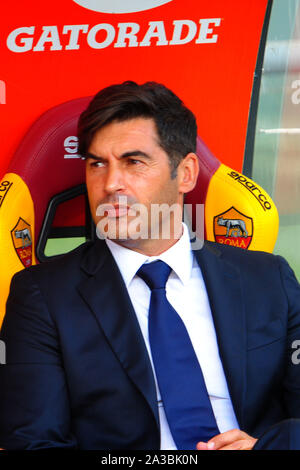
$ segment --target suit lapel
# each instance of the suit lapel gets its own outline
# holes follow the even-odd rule
[[[194,252],[197,260],[201,269],[206,286],[214,321],[220,354],[230,394],[236,415],[241,428],[243,427],[244,421],[243,415],[244,407],[244,401],[246,389],[246,336],[244,304],[239,271],[238,267],[231,264],[223,258],[221,251],[215,246],[205,244],[202,249]]]
[[[138,322],[124,282],[117,266],[105,243],[98,240],[90,249],[83,260],[82,269],[89,275],[78,287],[79,292],[95,316],[108,341],[123,367],[132,381],[142,393],[152,410],[158,426],[159,426],[155,383],[149,358]],[[203,248],[194,252],[202,272],[207,290],[214,322],[220,354],[231,398],[240,427],[243,427],[244,420],[243,416],[246,387],[246,334],[244,304],[238,267],[231,264],[223,258],[221,251],[214,245],[205,244]]]
[[[133,382],[145,397],[152,410],[158,426],[159,424],[156,393],[155,384],[150,361],[138,321],[120,272],[105,242],[97,241],[83,260],[82,268],[89,276],[78,287],[79,292],[92,311],[118,359]]]

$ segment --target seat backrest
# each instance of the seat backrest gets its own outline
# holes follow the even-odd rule
[[[204,222],[205,239],[246,249],[272,252],[277,239],[279,224],[279,218],[277,209],[272,199],[264,189],[252,180],[239,172],[221,163],[209,150],[199,136],[197,142],[197,153],[200,164],[200,170],[196,188],[186,196],[185,202],[192,205],[194,215],[196,204],[204,204]]]
[[[9,166],[8,171],[0,183],[0,326],[3,318],[11,279],[14,273],[46,259],[44,248],[50,232],[55,237],[83,236],[93,238],[92,226],[85,194],[85,165],[77,153],[77,142],[76,131],[79,114],[86,108],[91,98],[87,97],[73,100],[54,107],[42,115],[32,126],[20,144]],[[195,189],[187,195],[185,202],[195,208],[197,204],[205,204],[205,238],[222,243],[234,245],[247,249],[257,249],[272,252],[276,240],[278,228],[278,215],[274,203],[264,190],[248,178],[220,163],[208,149],[199,137],[197,143],[197,152],[200,163],[200,172]]]
[[[79,114],[87,107],[90,98],[86,97],[67,102],[50,109],[35,121],[21,142],[11,161],[7,172],[0,183],[0,262],[1,266],[0,273],[0,326],[3,316],[11,278],[15,272],[39,262],[36,249],[47,224],[45,216],[53,204],[57,195],[70,191],[79,196],[80,192],[84,194],[85,165],[77,153],[77,140],[76,133]],[[73,226],[73,222],[67,218],[74,218],[74,207],[64,220],[64,226]]]

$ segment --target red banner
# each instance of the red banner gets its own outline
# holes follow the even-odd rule
[[[28,2],[7,2],[1,6],[0,29],[1,33],[0,48],[1,67],[0,76],[0,136],[1,141],[0,176],[5,173],[8,163],[22,138],[30,126],[43,112],[60,103],[79,97],[92,95],[105,86],[127,80],[134,80],[140,83],[151,80],[164,83],[180,96],[196,114],[199,128],[199,134],[218,158],[224,163],[239,171],[242,165],[253,79],[259,45],[268,0],[209,0],[126,0],[53,0],[46,2],[33,0]]]

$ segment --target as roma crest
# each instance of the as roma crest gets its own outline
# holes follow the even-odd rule
[[[15,227],[11,231],[12,238],[15,250],[20,260],[24,266],[26,268],[32,265],[32,241],[31,226],[25,221],[20,217]]]
[[[233,207],[230,208],[230,209],[214,217],[214,232],[215,240],[219,243],[239,247],[244,249],[248,249],[252,240],[253,234],[253,219],[242,213]]]

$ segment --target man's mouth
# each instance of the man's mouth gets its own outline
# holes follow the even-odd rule
[[[111,204],[105,204],[101,206],[101,211],[103,215],[104,216],[110,218],[117,218],[122,217],[128,214],[129,208],[129,206],[120,205],[116,204],[115,205]]]

